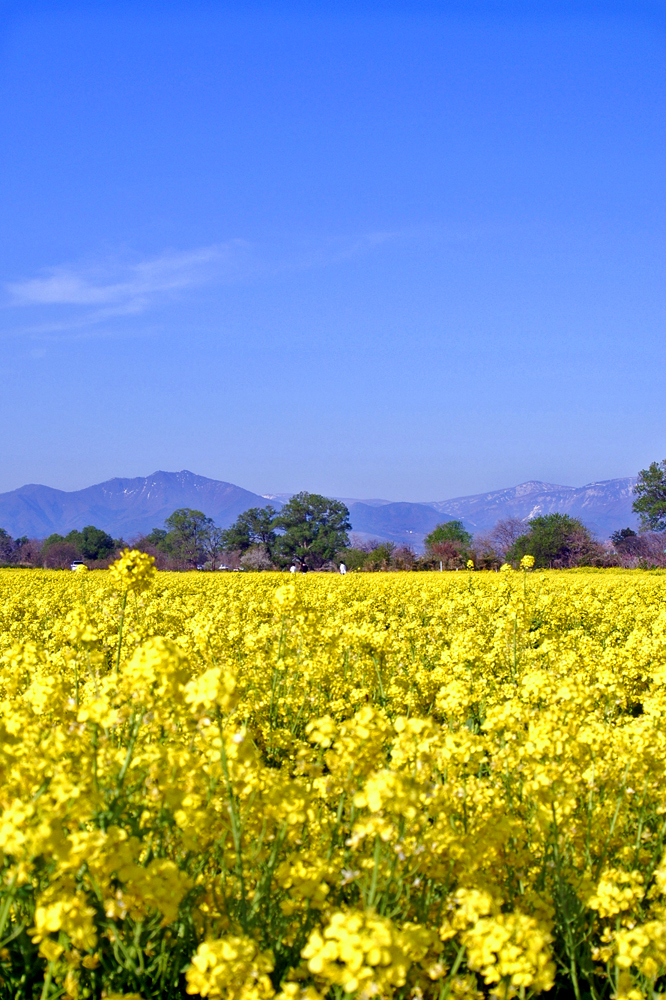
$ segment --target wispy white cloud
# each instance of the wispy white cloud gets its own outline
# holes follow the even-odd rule
[[[165,253],[155,258],[134,263],[120,263],[111,261],[92,266],[63,265],[49,269],[41,276],[5,285],[12,305],[56,305],[105,306],[114,311],[119,309],[123,312],[139,312],[149,307],[158,297],[218,278],[231,277],[238,271],[242,259],[247,257],[249,245],[240,241],[206,247],[183,253]]]
[[[21,328],[22,333],[45,336],[98,327],[116,318],[136,316],[158,307],[166,301],[181,296],[199,285],[236,283],[243,280],[272,277],[287,272],[323,267],[368,253],[384,244],[409,235],[404,233],[378,232],[353,237],[322,240],[305,240],[267,247],[241,240],[236,240],[183,252],[166,252],[154,258],[130,262],[114,259],[94,264],[62,265],[46,269],[37,276],[6,283],[4,305],[34,316],[35,322]]]

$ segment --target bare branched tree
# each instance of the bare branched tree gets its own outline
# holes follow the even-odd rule
[[[498,557],[503,559],[508,551],[519,537],[529,532],[529,522],[516,518],[506,518],[498,521],[490,533],[486,536],[487,541]]]

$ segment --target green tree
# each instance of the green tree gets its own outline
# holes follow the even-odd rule
[[[167,555],[171,555],[171,549],[169,543],[167,529],[155,528],[141,540],[155,547],[158,551]]]
[[[239,551],[244,554],[251,546],[263,545],[268,556],[271,559],[276,537],[274,524],[277,511],[270,505],[263,508],[251,508],[240,514],[234,523],[222,533],[222,543],[225,549]]]
[[[348,547],[336,554],[336,560],[338,563],[343,562],[350,573],[364,568],[369,555],[369,550],[356,547]]]
[[[166,519],[164,528],[155,528],[138,542],[139,547],[156,556],[159,554],[167,559],[160,563],[166,569],[172,561],[172,568],[206,566],[216,570],[218,557],[223,548],[223,532],[214,523],[213,519],[199,511],[188,508],[182,508],[175,511]]]
[[[309,569],[316,569],[333,558],[342,549],[348,546],[348,532],[351,528],[348,509],[342,502],[307,492],[301,492],[292,497],[274,520],[274,525],[284,532],[276,541],[276,555],[284,565],[295,558]]]
[[[509,562],[517,562],[526,554],[532,555],[535,559],[535,566],[541,568],[570,566],[589,561],[599,555],[598,547],[591,537],[589,531],[582,522],[565,514],[553,513],[531,519],[529,523],[529,531],[517,539],[508,551],[506,557]]]
[[[57,561],[65,563],[67,552],[73,553],[72,558],[80,558],[91,561],[104,560],[122,545],[101,529],[89,525],[80,530],[74,529],[65,536],[55,533],[47,537],[43,542],[41,548],[42,555],[46,557],[53,553],[57,547],[59,554]],[[54,563],[53,557],[48,564]]]
[[[629,539],[636,538],[638,537],[636,532],[628,527],[623,529],[615,531],[611,536],[611,540],[616,547],[626,545]]]
[[[93,561],[105,559],[113,553],[116,548],[116,543],[111,535],[91,525],[83,528],[80,532],[79,549],[83,558]]]
[[[642,528],[657,531],[664,531],[666,527],[666,459],[659,462],[652,462],[648,468],[640,471],[634,489],[635,499],[632,506],[634,512],[639,514]]]
[[[78,558],[82,558],[82,533],[76,529],[72,529],[65,537],[65,542],[74,547]]]
[[[65,541],[65,537],[61,534],[57,533],[53,533],[44,539],[42,543],[42,547],[45,548],[53,544],[59,543]]]
[[[167,532],[164,541],[167,551],[180,562],[192,567],[196,567],[205,563],[210,555],[211,543],[215,541],[214,536],[217,530],[212,519],[200,511],[188,508],[182,508],[173,512],[165,521]]]
[[[451,520],[437,525],[429,535],[425,539],[426,547],[430,547],[435,544],[447,541],[460,543],[459,544],[467,549],[471,544],[472,540],[472,535],[466,531],[462,521],[458,520]]]
[[[392,568],[393,560],[393,555],[396,549],[396,545],[391,541],[385,541],[372,547],[368,553],[363,568],[369,571],[386,571]]]
[[[451,520],[437,525],[425,539],[426,559],[438,561],[448,569],[452,569],[465,564],[469,557],[472,540],[471,534],[465,530],[463,523],[459,520]]]

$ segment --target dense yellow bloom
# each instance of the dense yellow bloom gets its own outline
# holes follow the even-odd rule
[[[302,953],[310,972],[325,983],[342,986],[345,992],[367,997],[383,994],[392,987],[404,985],[408,970],[414,958],[419,958],[427,952],[430,936],[427,929],[410,927],[399,931],[388,919],[371,913],[351,912],[335,912],[322,930],[313,931]]]
[[[420,1000],[528,997],[559,991],[602,999],[634,1000],[663,993],[666,959],[666,577],[657,572],[480,573],[283,576],[279,574],[159,574],[142,554],[125,552],[109,573],[0,570],[0,998],[177,1000],[188,994],[230,1000],[332,1000],[343,997]]]
[[[535,919],[519,912],[503,913],[480,919],[461,938],[467,949],[467,962],[470,969],[480,971],[486,984],[499,986],[498,995],[505,997],[516,995],[521,987],[529,987],[535,992],[548,991],[554,983],[555,967],[549,948],[552,938]]]
[[[639,871],[625,871],[611,868],[605,871],[595,890],[587,899],[587,905],[598,912],[601,917],[610,917],[625,911],[633,912],[644,896],[644,877]]]
[[[255,942],[245,936],[231,936],[220,940],[206,941],[200,945],[187,972],[187,992],[205,997],[223,997],[227,1000],[267,1000],[275,994],[267,973],[273,970],[272,956],[268,953],[260,954]]]
[[[154,557],[135,550],[124,549],[117,561],[113,563],[109,569],[109,575],[120,590],[141,593],[149,588],[155,575]]]

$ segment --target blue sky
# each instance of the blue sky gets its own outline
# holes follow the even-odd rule
[[[34,481],[71,490],[108,478],[184,468],[264,493],[308,489],[334,495],[432,501],[536,479],[573,485],[626,475],[666,455],[664,254],[666,3],[525,2],[185,3],[24,3],[0,3],[0,333],[2,356],[0,491]]]

